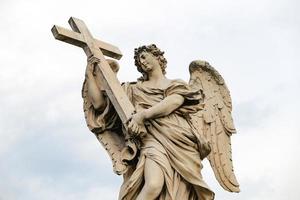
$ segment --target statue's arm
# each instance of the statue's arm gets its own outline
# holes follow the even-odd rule
[[[132,133],[139,134],[143,133],[144,127],[144,121],[146,120],[153,119],[169,115],[170,114],[181,106],[184,102],[184,97],[180,95],[176,94],[171,94],[173,95],[168,96],[160,102],[152,107],[141,112],[139,112],[133,115],[130,122],[128,126],[129,129]]]
[[[97,84],[95,79],[94,72],[94,68],[95,64],[91,61],[89,61],[87,65],[86,72],[86,80],[87,88],[88,92],[87,93],[95,110],[102,111],[105,109],[107,103],[105,97],[103,93]]]
[[[161,117],[166,116],[170,114],[181,106],[184,102],[184,97],[178,94],[173,94],[169,96],[168,96],[160,102],[150,108],[143,111],[144,113],[145,120],[158,118]]]

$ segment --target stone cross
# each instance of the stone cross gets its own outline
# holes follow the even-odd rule
[[[51,30],[55,38],[62,41],[82,48],[88,57],[93,56],[99,59],[101,61],[96,65],[99,67],[101,76],[101,82],[108,96],[119,116],[127,131],[127,123],[131,116],[135,110],[132,104],[128,98],[116,76],[105,59],[104,55],[118,59],[122,57],[120,50],[116,47],[112,45],[102,41],[93,38],[87,27],[83,21],[77,18],[71,17],[68,21],[73,31],[54,25]]]

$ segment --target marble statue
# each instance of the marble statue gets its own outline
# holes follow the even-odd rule
[[[82,93],[85,117],[88,126],[98,139],[111,157],[115,173],[123,175],[124,181],[121,187],[119,195],[119,200],[213,200],[215,195],[202,178],[201,172],[203,159],[208,159],[217,180],[224,189],[231,192],[239,192],[239,185],[236,179],[233,169],[230,138],[232,134],[236,132],[231,115],[232,107],[230,94],[222,77],[208,62],[199,60],[191,62],[189,66],[190,78],[188,83],[179,79],[167,79],[166,74],[167,61],[163,52],[156,45],[152,44],[139,47],[134,50],[134,58],[136,69],[141,73],[141,77],[135,82],[119,83],[116,77],[119,67],[117,61],[106,57],[118,59],[122,56],[118,48],[93,38],[82,21],[72,17],[69,21],[74,32],[55,26],[51,29],[55,38],[82,47],[87,55],[88,59]]]

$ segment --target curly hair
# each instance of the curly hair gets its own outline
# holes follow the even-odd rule
[[[142,69],[141,64],[139,57],[142,52],[147,52],[152,54],[157,59],[159,63],[163,74],[166,74],[167,61],[165,57],[163,56],[164,52],[159,49],[155,44],[152,44],[148,45],[144,45],[134,49],[134,55],[135,65],[137,66],[137,70],[142,73],[143,76],[140,78],[138,79],[142,81],[148,80],[148,76],[146,72]]]

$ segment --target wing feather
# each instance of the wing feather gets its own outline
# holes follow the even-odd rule
[[[214,68],[204,61],[193,61],[190,65],[190,75],[191,73],[190,84],[192,88],[201,88],[204,95],[204,109],[201,113],[203,117],[198,119],[203,119],[203,136],[210,142],[211,148],[211,152],[208,156],[208,159],[213,170],[216,178],[220,185],[226,190],[232,192],[239,192],[239,183],[238,183],[234,173],[232,160],[231,143],[230,136],[236,132],[231,114],[232,108],[232,103],[229,91],[222,77]]]
[[[93,132],[108,154],[111,159],[113,167],[114,172],[119,175],[123,174],[125,173],[127,169],[127,165],[122,161],[122,152],[125,146],[125,138],[121,131],[119,130],[113,130],[115,131],[109,130],[97,130],[101,128],[96,128],[103,122],[98,122],[97,117],[99,115],[100,115],[93,107],[90,99],[87,93],[88,93],[87,85],[85,79],[82,89],[83,107],[85,118],[87,125],[91,132]],[[100,78],[98,77],[96,79],[96,84],[97,84],[100,89],[101,87],[101,83],[99,82]],[[99,76],[98,72],[97,74],[96,72],[96,76]]]

